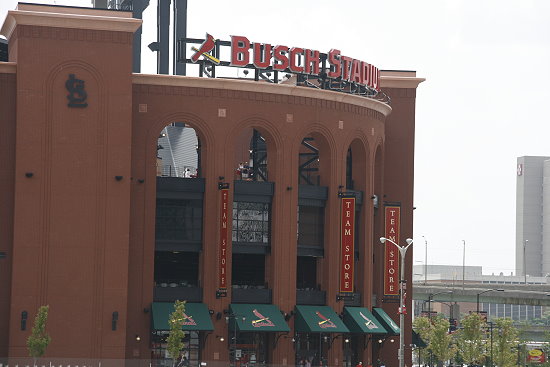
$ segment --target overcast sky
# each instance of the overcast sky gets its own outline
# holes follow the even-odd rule
[[[229,39],[229,35],[245,35],[252,41],[316,49],[322,52],[337,48],[345,55],[371,63],[384,70],[415,70],[418,76],[428,79],[417,90],[414,219],[414,260],[423,263],[425,254],[424,236],[428,243],[428,264],[462,265],[462,240],[466,240],[466,265],[481,265],[485,274],[515,272],[515,214],[516,158],[525,155],[550,155],[550,2],[545,0],[400,1],[347,0],[343,1],[254,1],[188,0],[188,37],[202,38],[207,31],[219,39]],[[147,45],[156,39],[156,0],[152,0],[145,15],[143,44]],[[32,2],[64,5],[88,6],[91,0],[28,0]],[[156,70],[154,54],[145,48],[143,72],[153,74]],[[0,0],[0,22],[4,19],[8,9],[15,9],[16,0]]]

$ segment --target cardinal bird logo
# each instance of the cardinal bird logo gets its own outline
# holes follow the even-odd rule
[[[316,315],[322,320],[318,322],[319,327],[324,329],[325,328],[336,328],[336,325],[328,318],[327,318],[318,311],[315,311]]]
[[[214,63],[218,65],[220,64],[220,60],[211,55],[209,52],[213,50],[215,46],[215,40],[213,36],[207,33],[206,32],[206,37],[204,42],[202,44],[198,49],[195,47],[191,47],[191,49],[196,52],[190,58],[193,63],[197,62],[201,56],[203,56],[208,59]]]
[[[183,313],[183,318],[182,325],[192,325],[196,326],[197,325],[192,316],[188,316],[187,314]]]
[[[377,330],[378,326],[375,325],[372,320],[371,320],[361,312],[359,312],[360,316],[365,320],[366,320],[365,325],[368,329],[372,329],[376,328]]]
[[[265,326],[267,327],[271,327],[275,326],[273,322],[267,317],[263,316],[256,308],[252,311],[257,318],[258,316],[258,320],[253,320],[252,323],[253,327],[261,327]]]

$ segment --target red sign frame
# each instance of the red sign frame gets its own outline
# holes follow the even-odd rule
[[[354,291],[354,254],[355,222],[355,198],[342,198],[341,225],[341,263],[340,286],[340,293],[349,293]]]
[[[227,290],[227,253],[228,231],[228,215],[229,189],[221,189],[220,192],[221,193],[220,200],[220,229],[219,236],[220,234],[219,251],[219,263],[218,286],[219,290]]]
[[[384,276],[384,295],[399,295],[399,249],[388,240],[385,244]],[[385,237],[391,240],[397,244],[399,244],[400,229],[400,206],[385,206]]]

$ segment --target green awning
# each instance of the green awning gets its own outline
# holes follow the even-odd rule
[[[381,324],[372,314],[367,308],[359,307],[345,307],[343,320],[346,325],[352,333],[382,334],[387,334],[388,332]]]
[[[214,330],[208,309],[206,305],[202,303],[185,303],[185,318],[182,323],[182,329],[189,331],[210,331]],[[174,303],[166,302],[156,302],[152,304],[153,330],[170,330],[168,319],[171,313],[174,312]]]
[[[269,304],[230,304],[229,328],[233,329],[236,321],[237,329],[241,332],[289,332],[290,328],[285,321],[283,315],[277,306]]]
[[[392,318],[381,308],[379,308],[373,307],[373,314],[380,322],[388,332],[388,334],[395,335],[399,335],[400,333],[400,329],[396,322],[392,320]]]
[[[344,324],[342,320],[338,316],[333,309],[328,306],[314,306],[296,305],[295,328],[297,332],[318,333],[349,333],[349,329]]]

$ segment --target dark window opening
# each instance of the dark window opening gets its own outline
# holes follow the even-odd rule
[[[230,356],[232,360],[236,360],[236,366],[265,366],[268,362],[268,349],[269,333],[253,333],[248,332],[244,333],[237,333],[237,337],[236,342],[233,342],[235,336],[231,336]],[[238,353],[236,357],[233,353],[235,353],[235,347]]]
[[[347,152],[346,163],[346,188],[352,190],[354,189],[354,185],[352,167],[352,151],[350,147]]]
[[[260,133],[260,132],[254,129],[252,138],[250,144],[250,161],[251,165],[249,168],[249,179],[255,181],[268,181],[268,160],[267,147],[265,139]]]
[[[197,287],[199,283],[199,253],[191,252],[165,252],[157,251],[155,254],[154,279],[156,285],[163,287]]]
[[[152,367],[173,367],[173,360],[167,350],[168,345],[167,343],[168,331],[153,331],[151,339],[152,361]],[[190,367],[200,367],[200,355],[199,332],[195,331],[186,331],[183,340],[183,347],[180,354],[186,359],[183,359],[183,365]]]
[[[319,161],[319,151],[315,144],[314,138],[310,137],[305,137],[302,141],[299,154],[299,184],[319,186],[320,184]]]
[[[295,338],[296,358],[297,364],[315,366],[328,366],[327,357],[331,339],[330,334],[316,333],[297,333]]]
[[[317,258],[313,257],[299,256],[297,258],[297,282],[296,286],[298,290],[315,290],[317,286],[316,276],[317,272]]]
[[[180,199],[157,199],[156,218],[156,240],[168,240],[179,241],[200,242],[202,239],[202,217],[203,215],[202,200]]]
[[[232,237],[232,241],[235,243],[241,243],[267,245],[270,243],[270,204],[266,203],[240,202],[233,202],[233,214]]]
[[[303,246],[323,248],[324,244],[324,207],[308,206],[300,205],[298,208],[298,246]]]
[[[232,284],[234,288],[244,288],[253,287],[259,289],[266,288],[265,275],[265,255],[249,254],[234,254],[232,258]]]

